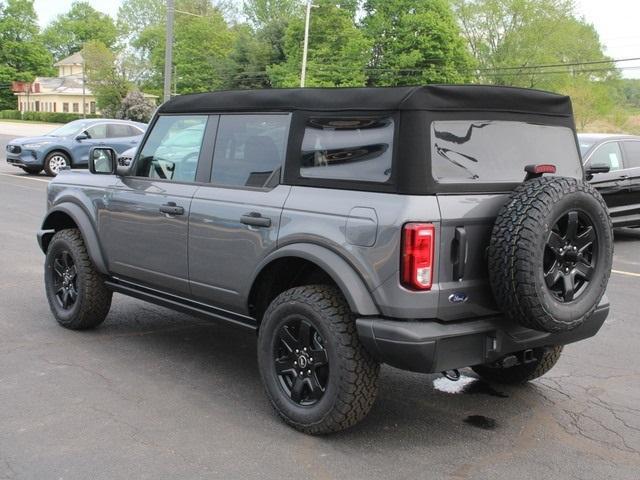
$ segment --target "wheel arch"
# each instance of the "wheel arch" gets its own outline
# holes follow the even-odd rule
[[[67,156],[67,157],[72,166],[73,165],[74,159],[73,155],[70,149],[60,145],[56,145],[49,150],[45,152],[42,158],[43,160],[43,164],[44,166],[45,159],[50,155],[57,152],[61,153]]]
[[[329,280],[339,288],[354,313],[364,316],[379,315],[379,311],[370,293],[362,279],[353,267],[344,259],[333,251],[319,245],[299,243],[285,246],[270,255],[259,265],[251,282],[250,292],[248,298],[248,309],[256,318],[259,325],[263,312],[273,298],[289,288],[311,283],[323,283],[323,278]]]
[[[72,203],[64,203],[57,205],[48,212],[42,224],[41,230],[38,233],[38,238],[41,249],[46,254],[50,242],[54,234],[61,230],[69,228],[77,228],[80,232],[82,236],[89,255],[95,267],[100,273],[107,274],[108,272],[105,259],[96,232],[95,228],[88,215],[81,207]]]

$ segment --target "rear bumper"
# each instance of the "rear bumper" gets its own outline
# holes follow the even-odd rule
[[[531,330],[514,324],[501,317],[486,318],[462,322],[446,323],[431,321],[398,321],[376,318],[361,318],[357,320],[358,334],[365,347],[377,360],[400,369],[424,373],[432,373],[493,362],[511,353],[538,347],[569,344],[594,336],[599,331],[608,315],[610,305],[606,301],[601,303],[592,316],[579,327],[571,331],[553,334]]]

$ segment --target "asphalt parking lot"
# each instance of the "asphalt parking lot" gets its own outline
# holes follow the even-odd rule
[[[352,430],[329,437],[314,438],[294,432],[277,419],[264,396],[257,371],[254,335],[116,295],[107,321],[96,331],[78,333],[59,328],[49,311],[42,285],[42,257],[34,236],[45,211],[46,176],[29,177],[6,163],[0,154],[0,478],[13,479],[272,479],[293,478],[316,479],[542,479],[640,479],[640,231],[624,230],[616,232],[614,271],[608,289],[613,312],[598,337],[567,347],[557,367],[545,377],[522,388],[493,388],[477,380],[470,371],[462,372],[470,378],[464,388],[433,376],[417,375],[383,367],[378,400],[367,420]],[[10,137],[0,135],[0,153]]]

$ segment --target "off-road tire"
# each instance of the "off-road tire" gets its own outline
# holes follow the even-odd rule
[[[324,285],[310,285],[290,289],[279,295],[267,308],[260,326],[258,345],[258,359],[262,380],[268,397],[279,416],[288,424],[298,430],[308,434],[325,434],[346,429],[361,421],[369,412],[375,400],[378,388],[379,365],[364,348],[358,338],[354,317],[344,297],[336,287]],[[300,316],[309,321],[323,338],[329,362],[329,377],[324,394],[318,403],[309,407],[296,404],[284,390],[277,378],[273,353],[278,330],[292,316]]]
[[[30,175],[34,175],[39,174],[42,170],[42,168],[38,167],[26,167],[22,166],[24,167],[20,167],[23,171]]]
[[[562,177],[544,177],[526,181],[515,189],[507,202],[500,211],[493,229],[488,254],[489,279],[498,307],[513,321],[525,327],[546,332],[559,332],[571,330],[581,325],[596,309],[606,289],[612,266],[613,246],[612,224],[605,204],[600,194],[590,185],[577,179]],[[575,212],[589,219],[597,239],[594,249],[597,253],[591,279],[581,293],[572,301],[563,302],[555,297],[545,283],[543,262],[548,239],[555,222],[568,212]]]
[[[535,362],[525,363],[506,368],[488,365],[472,366],[473,371],[477,374],[484,380],[493,383],[509,385],[522,384],[543,376],[555,366],[559,359],[563,350],[563,345],[534,349]]]
[[[44,162],[44,170],[47,175],[53,177],[57,176],[58,172],[57,173],[52,165],[53,160],[57,157],[61,157],[65,159],[66,164],[67,168],[71,166],[71,162],[69,156],[61,151],[55,151],[50,153],[45,157]]]
[[[81,233],[76,229],[65,229],[55,233],[48,246],[45,262],[45,286],[47,298],[52,312],[60,325],[66,328],[74,330],[83,330],[95,328],[103,322],[111,308],[112,292],[105,286],[104,278],[95,268],[87,252]],[[61,252],[68,252],[73,260],[76,270],[76,282],[77,298],[74,304],[69,308],[63,308],[56,297],[56,291],[54,265],[55,258]]]

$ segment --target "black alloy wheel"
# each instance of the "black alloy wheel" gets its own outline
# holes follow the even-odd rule
[[[65,310],[72,309],[78,297],[77,274],[77,270],[72,256],[68,250],[62,250],[54,257],[52,272],[55,292],[54,294],[59,306]]]
[[[329,375],[329,363],[323,340],[318,331],[313,327],[309,321],[299,316],[293,316],[284,323],[278,331],[277,340],[274,346],[274,355],[275,369],[280,385],[288,397],[296,404],[302,406],[311,406],[320,401],[326,391]]]
[[[549,233],[545,247],[544,261],[544,279],[547,287],[556,300],[565,303],[572,302],[579,298],[586,289],[593,277],[597,263],[598,240],[594,223],[586,213],[576,210],[571,210],[562,215],[556,222]]]

